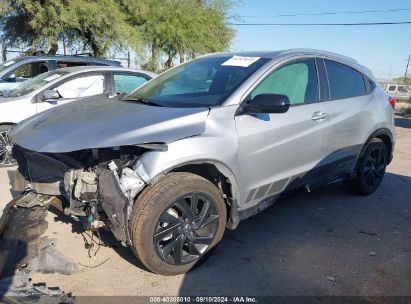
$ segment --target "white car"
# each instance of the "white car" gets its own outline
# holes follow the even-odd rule
[[[8,135],[8,131],[12,126],[33,115],[51,108],[83,97],[88,97],[96,95],[105,94],[114,97],[118,94],[128,93],[132,91],[154,77],[156,74],[146,71],[129,69],[118,67],[88,67],[75,67],[59,69],[44,73],[22,83],[14,89],[9,91],[4,91],[0,99],[0,166],[13,165],[14,161],[11,155],[12,143]]]

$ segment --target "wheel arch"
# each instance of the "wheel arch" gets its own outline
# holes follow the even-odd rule
[[[206,179],[215,185],[222,193],[227,209],[227,215],[228,215],[226,227],[229,229],[235,229],[239,223],[238,206],[239,194],[237,181],[232,171],[225,165],[220,162],[213,160],[196,160],[174,166],[162,172],[151,180],[155,183],[160,177],[172,172],[182,172],[193,173]]]
[[[392,132],[389,129],[385,128],[380,128],[375,131],[370,135],[365,143],[362,147],[361,151],[357,160],[357,163],[355,169],[355,173],[356,171],[358,166],[359,160],[363,156],[368,145],[372,139],[376,138],[382,140],[385,144],[387,148],[388,154],[388,158],[387,165],[391,162],[393,155],[394,141]]]

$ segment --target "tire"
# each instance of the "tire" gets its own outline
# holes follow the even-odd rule
[[[12,166],[16,164],[16,162],[13,158],[11,152],[12,143],[10,137],[8,136],[8,132],[12,125],[0,125],[0,167],[5,167]]]
[[[356,178],[346,182],[347,187],[356,194],[365,195],[369,195],[377,190],[383,179],[385,173],[388,157],[388,152],[386,144],[381,139],[373,138],[368,144],[363,155],[362,156],[359,161],[356,173]]]
[[[184,273],[190,270],[200,261],[206,257],[208,252],[221,241],[227,220],[227,210],[222,194],[218,188],[209,181],[199,176],[189,173],[169,173],[154,184],[146,188],[135,202],[129,223],[129,229],[133,252],[148,269],[155,273],[165,275],[175,275]],[[196,204],[192,204],[194,200]]]

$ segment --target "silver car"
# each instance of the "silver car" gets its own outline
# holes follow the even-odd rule
[[[19,166],[19,173],[13,178],[14,190],[25,191],[19,205],[39,200],[44,203],[56,197],[64,201],[65,213],[83,220],[86,227],[94,231],[108,226],[116,238],[131,248],[145,266],[153,272],[165,275],[174,275],[187,272],[221,240],[225,229],[234,229],[241,221],[269,207],[283,194],[301,188],[307,189],[337,181],[344,181],[350,189],[362,195],[373,193],[382,181],[387,164],[391,161],[395,139],[393,112],[394,101],[378,86],[371,72],[352,59],[331,53],[313,50],[288,50],[272,52],[220,53],[204,56],[169,70],[130,94],[116,101],[95,97],[68,104],[37,115],[22,122],[10,132],[15,144],[13,151]]]

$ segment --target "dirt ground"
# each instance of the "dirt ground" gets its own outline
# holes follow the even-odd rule
[[[77,296],[86,295],[108,295],[112,296],[137,295],[153,296],[158,295],[268,295],[285,296],[308,295],[356,295],[373,296],[388,295],[411,296],[411,119],[397,118],[397,142],[393,161],[388,168],[384,181],[376,193],[366,197],[355,196],[347,191],[341,183],[314,190],[310,193],[301,192],[288,197],[262,213],[242,222],[236,231],[227,231],[220,245],[206,262],[186,275],[167,277],[153,274],[144,269],[129,249],[123,247],[106,232],[102,238],[114,247],[101,247],[95,257],[89,258],[83,237],[74,225],[58,212],[48,212],[49,227],[46,233],[49,237],[56,238],[58,250],[80,264],[80,272],[70,275],[36,273],[32,276],[33,282],[46,282],[48,286],[58,286],[65,291]],[[0,169],[0,201],[3,205],[10,197],[5,170]]]

